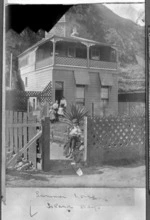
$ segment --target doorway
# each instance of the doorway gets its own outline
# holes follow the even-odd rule
[[[55,100],[58,100],[58,103],[60,103],[60,101],[62,98],[64,94],[64,82],[60,81],[55,81]]]

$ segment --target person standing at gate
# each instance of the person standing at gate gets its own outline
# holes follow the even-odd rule
[[[65,156],[68,157],[73,158],[73,154],[76,148],[77,142],[80,142],[81,135],[82,133],[80,128],[77,122],[77,119],[73,119],[72,123],[73,121],[73,124],[71,128],[70,127],[69,137],[70,141],[69,148],[70,148],[69,150],[69,154]]]
[[[65,111],[67,106],[67,102],[64,96],[62,96],[62,99],[60,101],[60,106],[63,107],[63,111]]]
[[[55,112],[55,120],[58,121],[58,109],[59,105],[58,104],[58,100],[56,100],[52,107],[53,107],[53,108]]]

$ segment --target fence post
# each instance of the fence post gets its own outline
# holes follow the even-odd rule
[[[88,160],[87,159],[87,117],[84,117],[84,151],[85,149],[84,156],[84,161]]]
[[[94,103],[92,101],[92,117],[94,117]]]
[[[42,148],[42,167],[43,171],[49,171],[49,167],[48,166],[50,158],[50,124],[49,117],[45,117],[44,121],[43,119],[42,122],[42,136],[41,140]]]

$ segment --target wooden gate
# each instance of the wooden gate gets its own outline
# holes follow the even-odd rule
[[[45,120],[42,121],[42,135],[41,139],[42,143],[42,169],[45,171],[49,171],[51,170],[55,172],[55,171],[67,169],[70,167],[72,170],[71,165],[72,159],[65,158],[65,155],[64,157],[58,153],[59,155],[55,157],[52,157],[52,153],[51,148],[52,150],[52,146],[54,143],[54,149],[55,147],[59,150],[57,151],[61,151],[62,154],[63,148],[63,146],[66,142],[68,137],[68,131],[65,129],[64,133],[62,133],[60,131],[60,127],[63,126],[63,121],[62,123],[60,122],[57,123],[52,126],[49,121],[49,117],[46,117]],[[87,157],[87,119],[86,117],[83,126],[83,130],[84,130],[83,134],[84,144],[85,146],[84,161],[86,161]],[[65,127],[66,126],[68,125],[64,123]],[[53,128],[56,127],[56,129]],[[62,134],[64,135],[62,136],[61,136]]]

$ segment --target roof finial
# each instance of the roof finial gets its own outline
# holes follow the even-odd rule
[[[71,36],[74,36],[79,35],[78,30],[77,32],[77,28],[78,27],[74,26],[72,31]]]

